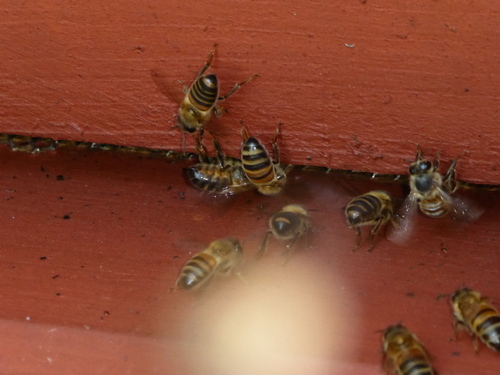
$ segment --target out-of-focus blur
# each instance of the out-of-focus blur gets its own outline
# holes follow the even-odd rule
[[[187,322],[186,337],[186,358],[196,374],[240,375],[271,374],[275,375],[312,374],[331,374],[332,366],[340,366],[351,350],[350,343],[339,338],[358,334],[356,325],[358,309],[345,284],[335,276],[335,268],[330,264],[303,264],[297,259],[292,259],[286,266],[282,266],[283,260],[279,256],[264,259],[246,268],[246,283],[236,277],[215,280],[208,290],[195,297],[192,316]],[[339,359],[334,363],[332,357]]]

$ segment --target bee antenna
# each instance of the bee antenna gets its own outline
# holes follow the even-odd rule
[[[422,152],[421,153],[421,149],[418,143],[416,144],[417,154],[416,159],[417,161],[420,160]]]

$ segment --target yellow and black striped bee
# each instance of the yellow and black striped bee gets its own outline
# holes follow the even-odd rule
[[[243,139],[241,154],[241,158],[243,165],[243,169],[248,178],[257,188],[260,193],[264,195],[275,195],[280,193],[283,189],[286,183],[288,170],[292,169],[290,165],[285,168],[281,166],[279,158],[279,151],[277,145],[277,138],[279,134],[279,124],[276,129],[275,136],[273,142],[273,148],[274,160],[272,160],[266,148],[262,145],[260,141],[249,135],[244,126],[241,132]]]
[[[273,234],[275,238],[286,241],[289,241],[286,247],[287,249],[283,255],[287,255],[299,237],[303,236],[311,227],[311,221],[308,210],[297,204],[286,205],[281,211],[276,213],[270,218],[269,223],[270,228],[267,232],[260,247],[257,257],[261,257],[267,248],[267,243],[269,235]]]
[[[372,191],[357,197],[350,201],[345,210],[346,216],[350,227],[354,229],[356,232],[357,237],[356,246],[353,252],[357,250],[360,246],[362,238],[361,226],[369,225],[373,225],[370,235],[370,248],[366,251],[371,252],[374,246],[374,237],[386,223],[393,220],[393,205],[391,196],[387,193],[383,191]]]
[[[225,156],[220,143],[214,137],[214,146],[217,153],[217,158],[208,158],[206,149],[201,142],[201,138],[197,138],[196,141],[200,162],[186,169],[188,178],[191,184],[197,188],[213,194],[222,195],[226,196],[240,193],[255,188],[255,187],[249,180],[244,172],[241,160]]]
[[[214,276],[219,275],[224,276],[234,272],[242,261],[243,249],[239,241],[234,238],[229,237],[216,240],[210,243],[208,247],[188,260],[181,270],[180,275],[176,282],[176,288],[185,290],[196,289],[207,284]]]
[[[218,118],[223,112],[224,109],[217,107],[217,103],[228,98],[243,85],[258,75],[258,74],[253,75],[242,82],[235,84],[233,88],[224,96],[219,96],[219,85],[217,76],[214,74],[203,75],[211,65],[217,47],[217,43],[215,43],[210,53],[207,61],[198,73],[193,83],[189,88],[181,81],[185,95],[179,107],[177,118],[177,122],[182,131],[189,133],[193,133],[203,128],[209,121],[213,111]]]
[[[456,172],[455,167],[458,160],[453,160],[448,170],[443,177],[439,172],[439,159],[437,155],[434,162],[422,158],[420,149],[417,144],[417,150],[416,161],[411,164],[409,169],[410,189],[410,193],[403,204],[396,216],[397,225],[389,234],[389,239],[394,242],[404,242],[410,234],[412,230],[416,212],[418,207],[423,214],[432,218],[439,218],[451,213],[454,219],[466,222],[475,220],[484,212],[481,209],[459,197],[451,196],[458,188],[458,183],[456,179]]]
[[[401,375],[437,375],[437,373],[432,367],[427,352],[416,336],[403,325],[399,324],[388,327],[384,332],[383,337],[383,350],[384,362],[383,360],[384,369],[388,375],[392,374]]]
[[[480,338],[486,346],[495,351],[500,351],[500,313],[491,303],[487,298],[481,296],[479,292],[467,288],[463,288],[456,291],[451,297],[451,303],[453,308],[454,320],[455,337],[458,337],[458,329],[463,328],[473,337],[473,346],[476,351],[478,350],[477,338]]]

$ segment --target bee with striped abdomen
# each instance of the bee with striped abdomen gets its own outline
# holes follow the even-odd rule
[[[281,211],[276,213],[270,218],[269,223],[270,229],[267,231],[259,250],[257,257],[259,257],[263,255],[267,248],[267,242],[270,235],[273,234],[275,238],[280,240],[289,241],[286,247],[287,249],[283,255],[287,255],[299,237],[303,236],[311,227],[311,220],[307,209],[297,204],[286,205]]]
[[[483,343],[491,349],[495,351],[500,351],[500,313],[491,303],[487,298],[481,296],[479,292],[467,288],[463,288],[456,291],[451,297],[451,303],[453,308],[455,337],[458,337],[458,329],[463,328],[472,336],[474,349],[478,350],[477,338],[480,338]]]
[[[217,158],[212,158],[208,157],[206,149],[203,145],[201,137],[196,139],[197,148],[200,162],[186,169],[188,178],[191,184],[197,188],[214,194],[223,195],[229,195],[238,194],[251,189],[256,188],[248,179],[243,169],[241,160],[225,156],[220,143],[214,137],[214,146],[217,153]]]
[[[370,235],[370,248],[366,251],[371,252],[374,246],[374,237],[386,223],[393,220],[393,205],[391,196],[387,193],[383,191],[372,191],[354,198],[347,206],[345,211],[349,226],[355,230],[357,237],[356,246],[353,250],[354,253],[360,246],[362,238],[361,226],[369,225],[373,225]]]
[[[277,145],[277,138],[279,134],[279,125],[277,125],[273,143],[273,151],[274,161],[270,156],[266,148],[262,145],[260,141],[249,135],[243,125],[241,132],[243,139],[241,154],[241,158],[243,165],[243,170],[248,178],[257,188],[260,193],[264,195],[276,195],[282,191],[286,183],[288,170],[292,169],[290,165],[285,168],[281,166],[279,158],[279,151]]]
[[[409,375],[437,375],[436,371],[432,368],[427,352],[416,336],[403,325],[399,324],[388,327],[384,332],[383,337],[383,355],[384,359],[383,363],[386,374]]]
[[[404,242],[411,233],[415,219],[415,215],[418,209],[426,216],[433,218],[440,218],[446,215],[451,214],[456,220],[467,222],[475,220],[481,215],[483,211],[477,207],[461,198],[452,195],[457,190],[458,186],[455,167],[457,163],[456,159],[452,161],[448,170],[443,177],[439,172],[439,159],[437,155],[434,162],[422,158],[420,149],[417,144],[417,150],[416,161],[411,164],[409,170],[410,193],[409,194],[396,216],[396,226],[389,234],[389,239],[394,242]]]
[[[219,96],[219,85],[217,76],[214,74],[203,75],[211,65],[217,47],[217,43],[215,43],[207,61],[198,73],[193,83],[189,88],[181,81],[185,95],[180,105],[177,116],[177,121],[179,126],[184,132],[193,133],[203,128],[209,121],[213,111],[218,118],[223,112],[224,109],[217,107],[217,103],[228,98],[243,85],[258,75],[258,74],[253,75],[242,82],[235,84],[233,88],[224,96]]]
[[[185,264],[182,268],[180,275],[176,282],[176,288],[186,290],[199,288],[201,286],[206,285],[215,275],[228,275],[234,271],[242,261],[243,249],[238,240],[234,238],[229,237],[216,240],[209,244],[207,248],[201,252],[195,255],[189,260]]]

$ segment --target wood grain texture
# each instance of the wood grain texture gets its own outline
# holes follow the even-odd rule
[[[419,0],[409,3],[397,1],[291,1],[287,2],[255,1],[215,1],[203,5],[193,0],[178,2],[153,1],[143,2],[129,0],[103,3],[94,0],[83,5],[76,1],[49,3],[4,1],[0,14],[0,38],[3,48],[0,64],[0,132],[179,150],[183,143],[178,131],[172,128],[178,104],[183,94],[178,80],[190,82],[204,62],[213,43],[220,42],[213,68],[220,77],[223,92],[254,73],[262,74],[229,99],[225,105],[229,112],[211,123],[210,128],[220,139],[229,154],[237,156],[240,143],[239,120],[243,119],[252,133],[267,143],[271,141],[276,123],[283,122],[280,144],[283,162],[382,173],[405,173],[409,160],[413,159],[417,142],[430,156],[439,151],[444,160],[460,157],[458,171],[461,179],[478,183],[499,184],[498,162],[500,154],[500,80],[499,31],[500,3],[483,0],[456,3],[434,0]],[[193,143],[188,138],[188,150],[192,150]]]

